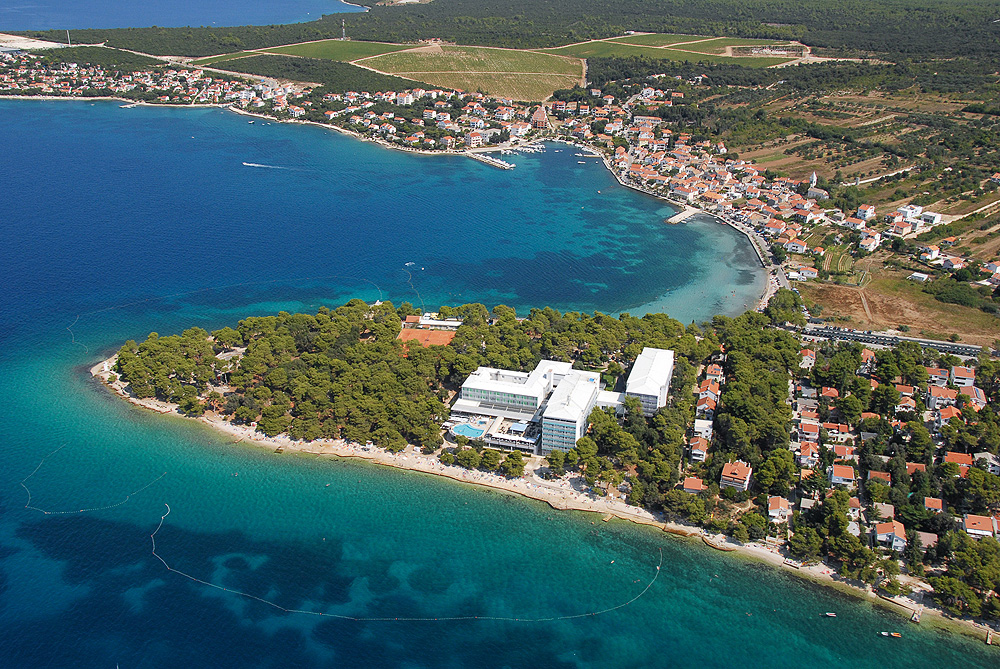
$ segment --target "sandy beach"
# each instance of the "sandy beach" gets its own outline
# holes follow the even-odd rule
[[[427,455],[412,445],[395,454],[381,448],[339,440],[298,441],[284,435],[269,437],[257,432],[253,426],[233,424],[214,412],[207,412],[202,417],[191,418],[225,434],[236,443],[272,450],[279,453],[290,452],[319,456],[362,459],[377,464],[444,477],[464,483],[496,489],[547,503],[554,509],[600,513],[602,518],[592,521],[618,519],[655,527],[673,535],[700,540],[712,548],[766,563],[817,583],[830,586],[846,594],[863,598],[908,617],[919,610],[925,620],[950,630],[984,640],[989,628],[971,620],[953,618],[923,596],[930,587],[914,578],[910,584],[915,589],[910,596],[890,598],[879,594],[866,584],[842,578],[826,564],[803,565],[783,554],[778,547],[758,542],[742,544],[723,535],[711,535],[696,526],[671,521],[644,509],[627,504],[622,498],[598,495],[586,489],[582,476],[570,472],[556,480],[545,480],[537,474],[544,466],[541,456],[526,457],[525,475],[518,479],[441,463],[436,454]],[[152,398],[142,399],[133,397],[120,379],[111,384],[110,377],[117,358],[116,354],[90,368],[90,374],[121,398],[136,406],[163,414],[180,416],[177,405]],[[219,387],[214,389],[224,393],[229,388]]]

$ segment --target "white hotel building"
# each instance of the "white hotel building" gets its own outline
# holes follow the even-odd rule
[[[491,422],[484,439],[488,443],[532,450],[536,454],[545,455],[554,450],[569,450],[586,433],[590,413],[594,408],[613,407],[619,411],[624,404],[625,394],[602,390],[599,372],[574,370],[569,362],[542,360],[531,373],[480,367],[467,378],[452,409],[452,417],[486,416],[498,419]],[[643,402],[644,412],[650,404],[649,416],[666,403],[666,392],[673,369],[673,352],[656,349],[643,349],[628,381],[628,388],[652,392],[649,398],[642,394],[636,394]],[[519,421],[541,427],[541,438],[532,442],[500,433],[502,421]],[[643,378],[642,382],[632,383],[637,369]]]
[[[660,408],[666,405],[668,390],[674,367],[674,352],[670,350],[650,348],[644,348],[636,360],[628,377],[626,385],[626,396],[639,399],[645,416],[651,416]]]

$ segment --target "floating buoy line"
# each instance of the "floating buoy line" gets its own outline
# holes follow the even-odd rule
[[[68,515],[101,511],[115,508],[123,505],[129,501],[132,497],[148,488],[166,476],[166,472],[164,472],[145,485],[127,494],[124,499],[117,503],[98,507],[93,507],[74,510],[48,510],[32,505],[32,494],[26,483],[30,479],[38,472],[46,461],[58,453],[66,445],[64,444],[43,458],[32,472],[20,482],[21,487],[26,491],[28,498],[24,508],[37,511],[45,515]]]
[[[548,622],[592,617],[612,612],[627,607],[641,598],[652,588],[660,573],[663,559],[662,550],[653,577],[640,592],[627,601],[614,606],[590,612],[557,616],[535,617],[518,617],[485,615],[477,616],[472,615],[431,617],[389,616],[352,616],[319,611],[288,608],[271,601],[246,592],[222,586],[202,579],[172,567],[157,551],[155,538],[171,511],[169,504],[165,504],[166,510],[155,529],[150,536],[153,556],[162,563],[168,571],[201,585],[254,600],[286,613],[294,613],[359,622],[434,622],[457,621],[501,621],[527,623]]]

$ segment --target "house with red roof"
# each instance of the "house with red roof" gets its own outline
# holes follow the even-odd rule
[[[706,487],[702,479],[697,477],[688,477],[684,479],[683,485],[683,489],[686,493],[693,494],[697,494],[706,489]]]
[[[720,480],[720,488],[733,488],[744,491],[749,489],[752,473],[752,469],[746,462],[740,461],[735,462],[726,463],[723,468]]]
[[[689,443],[691,460],[695,462],[704,462],[707,456],[707,453],[709,449],[709,444],[708,440],[699,436],[691,438]]]
[[[891,476],[888,472],[884,472],[871,470],[868,474],[868,480],[880,480],[886,484],[891,486]]]
[[[961,528],[968,534],[976,538],[986,537],[987,536],[992,537],[996,535],[998,529],[995,519],[991,517],[971,514],[964,514]]]
[[[936,411],[934,420],[935,427],[939,432],[942,428],[942,427],[954,418],[962,419],[962,414],[960,410],[953,406],[946,406]]]
[[[906,546],[906,542],[905,527],[898,520],[891,520],[883,523],[877,523],[873,532],[875,539],[878,544],[897,552],[902,552]]]
[[[924,497],[924,508],[935,513],[941,513],[944,509],[943,500],[935,497]]]
[[[970,387],[975,384],[975,371],[972,367],[960,366],[954,366],[951,368],[950,383],[960,388]]]
[[[928,409],[934,410],[940,408],[953,406],[957,402],[958,391],[937,385],[933,385],[928,387],[926,403]]]
[[[788,500],[779,496],[771,496],[768,500],[768,515],[770,520],[775,523],[781,523],[786,522],[790,512],[790,506]]]
[[[942,387],[947,385],[950,375],[947,369],[924,367],[928,375],[928,383]]]
[[[855,470],[852,466],[833,464],[829,471],[829,478],[831,485],[841,486],[847,488],[853,487],[856,482]]]

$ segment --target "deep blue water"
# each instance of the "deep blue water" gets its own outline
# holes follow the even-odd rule
[[[232,323],[243,315],[335,305],[351,297],[422,301],[429,307],[468,300],[613,312],[661,307],[687,321],[738,310],[760,290],[761,276],[746,245],[726,227],[705,221],[665,227],[668,206],[621,188],[592,160],[582,166],[566,146],[514,159],[519,167],[506,173],[465,159],[403,155],[312,127],[256,124],[219,110],[121,109],[112,103],[0,102],[2,214],[0,225],[0,667],[625,667],[714,666],[787,667],[996,667],[997,652],[960,637],[910,625],[901,618],[774,570],[642,527],[553,511],[541,503],[366,464],[284,455],[230,442],[200,425],[132,408],[90,381],[85,369],[127,338]],[[627,607],[601,615],[546,621],[358,622],[291,612],[200,584],[168,570],[152,555],[150,537],[169,503],[171,512],[156,536],[158,552],[173,568],[289,608],[368,618],[484,616],[555,618],[602,610],[632,599],[663,569],[646,594]],[[902,642],[876,636],[889,629],[905,632]]]
[[[0,4],[0,30],[29,30],[149,27],[266,25],[301,22],[314,20],[325,14],[364,11],[361,7],[336,0],[158,0],[142,2],[127,0],[12,0]]]

